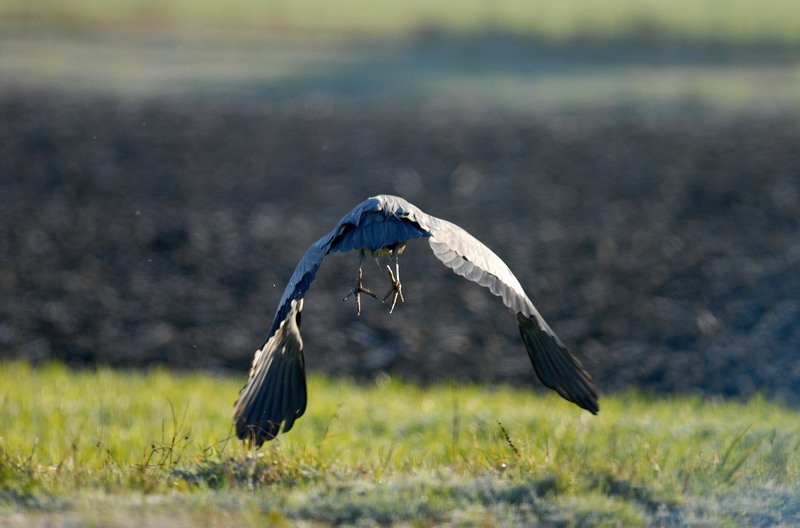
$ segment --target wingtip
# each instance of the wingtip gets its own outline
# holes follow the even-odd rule
[[[528,317],[518,312],[517,317],[521,334],[536,374],[544,385],[554,390],[565,399],[574,403],[594,415],[599,413],[598,395],[592,376],[583,366],[578,358],[573,355],[569,351],[548,328],[543,327],[533,316]]]
[[[259,447],[264,443],[274,439],[281,431],[288,432],[296,421],[305,411],[307,396],[302,340],[299,333],[299,323],[302,300],[292,303],[292,310],[278,330],[256,354],[253,363],[248,381],[242,389],[234,406],[234,421],[237,436],[252,446]]]

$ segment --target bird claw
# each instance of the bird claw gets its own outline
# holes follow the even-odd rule
[[[377,300],[377,295],[368,289],[363,286],[361,269],[359,269],[359,275],[355,285],[346,295],[342,300],[344,303],[349,298],[354,295],[356,299],[357,315],[361,316],[360,315],[361,309],[361,294],[363,293],[371,296]]]
[[[382,300],[382,302],[386,302],[390,295],[394,294],[393,297],[392,302],[389,313],[392,313],[395,307],[398,297],[400,298],[401,302],[404,302],[402,291],[402,286],[398,278],[395,277],[395,275],[390,266],[387,265],[387,269],[389,276],[391,285],[390,288],[385,295]]]

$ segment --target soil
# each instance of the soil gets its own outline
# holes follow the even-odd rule
[[[621,114],[526,116],[478,111],[453,112],[430,106],[358,104],[311,96],[279,105],[94,96],[11,89],[0,96],[0,357],[133,367],[160,365],[183,369],[234,370],[244,377],[255,349],[261,345],[286,282],[305,249],[365,197],[381,193],[400,194],[429,213],[457,223],[482,240],[509,264],[549,324],[591,371],[602,393],[637,387],[655,393],[687,392],[726,397],[762,394],[800,402],[800,122],[791,119],[679,116],[643,119]],[[453,274],[434,258],[425,242],[416,242],[401,257],[405,301],[390,315],[382,303],[365,298],[362,316],[341,300],[355,279],[358,254],[329,255],[306,298],[303,325],[307,369],[368,379],[386,374],[420,382],[448,379],[538,385],[511,314],[487,291]],[[381,293],[388,286],[385,270],[367,263],[364,283]]]

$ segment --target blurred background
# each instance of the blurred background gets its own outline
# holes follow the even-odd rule
[[[0,0],[0,357],[126,367],[162,366],[246,374],[254,350],[261,346],[287,279],[305,250],[363,198],[380,193],[400,194],[433,215],[454,221],[485,242],[508,263],[552,327],[592,372],[602,393],[635,388],[655,393],[689,392],[730,398],[762,393],[796,403],[800,397],[800,10],[795,0],[562,1],[468,0],[431,2],[299,1]],[[362,317],[340,300],[355,278],[358,254],[332,255],[324,262],[305,304],[303,327],[308,370],[367,379],[387,375],[418,382],[446,380],[514,383],[538,387],[512,316],[491,293],[450,273],[422,242],[409,246],[402,260],[406,302],[389,316],[387,307],[366,298]],[[387,279],[382,269],[366,264],[366,285],[382,292]]]

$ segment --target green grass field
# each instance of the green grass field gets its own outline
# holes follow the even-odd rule
[[[381,378],[368,385],[312,376],[308,411],[291,432],[254,453],[230,437],[232,405],[243,379],[156,371],[71,370],[59,365],[32,367],[16,361],[0,364],[0,524],[157,525],[229,525],[362,523],[521,525],[544,521],[572,525],[589,524],[628,525],[706,522],[735,525],[793,524],[800,521],[800,412],[762,399],[741,403],[704,400],[692,397],[650,398],[633,393],[604,396],[596,418],[553,396],[505,387],[464,386],[445,383],[423,388]]]
[[[67,2],[56,0],[0,0],[0,21],[26,21],[43,22],[65,27],[119,27],[124,28],[232,31],[278,31],[288,33],[322,32],[367,35],[400,34],[434,28],[446,31],[506,31],[556,41],[586,38],[682,39],[719,42],[739,42],[800,43],[800,9],[794,0],[764,0],[758,3],[747,0],[675,0],[668,2],[653,0],[602,0],[591,4],[578,0],[555,2],[515,0],[470,0],[430,2],[415,0],[404,2],[367,2],[363,0],[349,0],[332,3],[315,0],[276,0],[265,2],[254,0],[230,0],[198,3],[188,0],[161,2],[149,0],[78,0]]]
[[[376,3],[350,0],[332,4],[316,0],[278,1],[235,0],[217,1],[87,0],[0,0],[0,51],[0,85],[26,89],[64,89],[81,92],[135,96],[169,95],[182,98],[222,95],[226,97],[258,99],[325,92],[337,97],[419,104],[423,101],[462,109],[476,106],[518,113],[575,112],[635,109],[662,115],[677,111],[767,115],[796,114],[800,108],[800,76],[796,50],[800,40],[800,6],[793,0],[672,1],[598,0],[588,10],[585,1],[529,2],[521,0]],[[446,38],[416,39],[420,35],[438,35]],[[501,35],[524,37],[520,39],[487,38]]]

